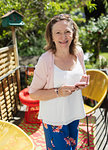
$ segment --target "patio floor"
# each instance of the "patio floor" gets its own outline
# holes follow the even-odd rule
[[[104,115],[104,109],[101,109],[101,112],[99,109],[95,112],[94,116],[96,117],[96,124],[93,126],[96,126],[94,134],[95,134],[95,138],[94,143],[95,146],[94,150],[107,150],[105,149],[107,144],[108,144],[108,135],[107,124],[108,126],[107,121],[106,123],[104,117],[103,119]],[[12,122],[17,125],[18,125],[24,120],[24,116],[26,108],[26,106],[24,105],[22,105],[21,110],[17,112],[16,117],[14,117],[14,119],[10,121]],[[81,148],[77,150],[91,150],[91,148],[87,147],[87,140],[86,142],[84,146],[83,144],[85,143],[82,143],[83,146],[82,148],[80,147]],[[85,138],[87,139],[87,137]]]

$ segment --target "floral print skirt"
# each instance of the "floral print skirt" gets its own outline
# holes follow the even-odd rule
[[[47,150],[77,150],[78,134],[78,130],[79,120],[76,120],[71,123],[67,125],[63,125],[59,126],[50,125],[43,123],[44,132],[45,134],[46,144]]]

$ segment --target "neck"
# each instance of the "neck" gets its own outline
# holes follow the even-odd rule
[[[70,55],[69,50],[65,49],[62,49],[58,50],[58,48],[55,54],[55,56],[63,58],[69,57]]]

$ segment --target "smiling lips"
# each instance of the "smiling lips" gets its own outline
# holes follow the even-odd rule
[[[68,43],[68,41],[64,41],[64,42],[59,41],[60,44],[64,44]]]

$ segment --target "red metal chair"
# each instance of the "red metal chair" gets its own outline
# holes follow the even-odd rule
[[[26,105],[27,106],[26,109],[25,115],[25,119],[27,123],[41,123],[41,119],[40,121],[37,117],[39,112],[39,100],[32,100],[29,95],[28,90],[28,88],[27,88],[23,89],[23,90],[19,92],[19,98],[22,104]]]

